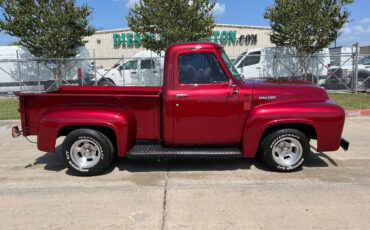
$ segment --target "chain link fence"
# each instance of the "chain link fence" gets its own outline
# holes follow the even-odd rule
[[[25,58],[17,53],[14,58],[0,59],[0,95],[13,94],[17,92],[38,92],[51,91],[56,89],[55,77],[60,67],[63,85],[119,86],[161,86],[163,82],[163,72],[164,58],[154,56],[111,58],[80,58],[58,59],[47,59]],[[357,52],[334,52],[324,51],[306,58],[305,73],[303,74],[300,57],[295,52],[277,52],[277,48],[264,48],[257,51],[245,52],[237,57],[230,57],[238,71],[246,78],[256,79],[261,78],[294,79],[307,80],[329,91],[360,92],[370,92],[370,54],[361,54]]]
[[[370,92],[370,54],[361,54],[356,51],[355,47],[350,47],[350,53],[348,49],[342,50],[330,49],[325,49],[313,55],[305,57],[305,62],[302,63],[299,55],[295,52],[286,48],[268,48],[253,50],[243,53],[237,57],[231,57],[234,65],[237,69],[245,78],[256,79],[266,78],[285,79],[296,79],[309,81],[323,88],[328,91],[359,92]]]
[[[141,57],[123,58],[80,58],[58,59],[20,59],[0,59],[0,94],[13,94],[19,92],[39,92],[52,91],[56,89],[56,77],[58,73],[57,69],[60,68],[60,73],[62,77],[62,85],[99,86],[161,86],[163,78],[163,58],[153,57]]]

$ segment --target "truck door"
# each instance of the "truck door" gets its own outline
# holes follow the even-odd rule
[[[137,85],[139,80],[137,76],[138,66],[138,60],[130,60],[123,65],[123,77],[125,85]]]
[[[261,52],[259,51],[255,51],[257,52],[252,52],[247,54],[246,56],[242,61],[237,67],[240,72],[241,73],[247,78],[259,78],[264,76],[261,76],[262,66],[260,63],[261,57]]]
[[[228,78],[221,66],[219,60],[214,53],[202,53],[193,52],[189,53],[183,53],[178,55],[174,76],[174,145],[208,145],[235,144],[239,142],[237,139],[237,129],[239,114],[238,95],[229,87]]]
[[[143,59],[142,61],[141,59],[140,70],[140,74],[144,80],[144,85],[147,86],[158,86],[159,84],[159,77],[157,69],[155,64],[154,59]]]

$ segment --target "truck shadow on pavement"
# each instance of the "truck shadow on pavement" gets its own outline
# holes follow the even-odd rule
[[[38,158],[33,162],[25,166],[25,168],[29,168],[40,165],[45,165],[44,168],[45,170],[52,171],[61,171],[65,169],[66,167],[63,161],[61,154],[61,146],[58,146],[56,149],[56,153],[47,153],[42,156]]]
[[[252,159],[240,158],[242,159],[182,159],[160,160],[130,160],[126,158],[116,158],[112,164],[103,174],[109,174],[117,168],[119,171],[138,172],[151,172],[174,171],[223,171],[228,170],[249,169],[253,166],[261,170],[273,172],[263,164],[262,160],[257,157]],[[39,165],[44,165],[44,170],[60,172],[66,168],[61,155],[61,146],[59,145],[56,149],[56,153],[47,153],[37,159],[24,167],[27,168]],[[321,167],[338,166],[336,162],[330,157],[324,153],[320,152],[318,153],[311,152],[305,159],[304,167]],[[66,174],[71,175],[75,175],[67,169]]]

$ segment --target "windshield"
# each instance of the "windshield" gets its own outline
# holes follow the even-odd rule
[[[239,74],[224,51],[222,53],[222,57],[228,68],[232,74],[235,80],[236,79],[237,81],[241,81],[242,80]]]
[[[357,63],[364,65],[369,65],[370,63],[370,56],[366,57],[365,57],[358,61],[360,62]]]
[[[119,66],[120,64],[121,63],[117,63],[111,68],[115,68]]]
[[[240,54],[233,62],[234,65],[236,65],[244,56],[247,52],[244,52]]]

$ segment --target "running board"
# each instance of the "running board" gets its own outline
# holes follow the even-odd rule
[[[239,147],[234,147],[165,147],[161,145],[157,144],[136,144],[127,154],[128,159],[179,159],[190,158],[194,159],[209,158],[241,158],[242,154]]]

